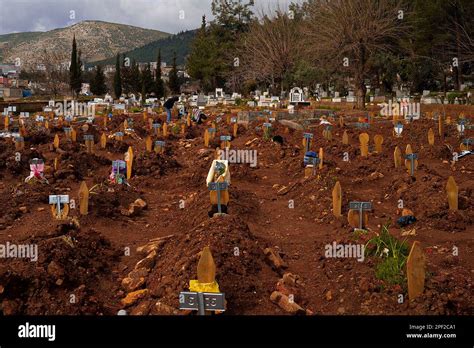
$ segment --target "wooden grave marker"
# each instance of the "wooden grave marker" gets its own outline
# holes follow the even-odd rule
[[[57,148],[58,150],[59,146],[60,143],[58,134],[56,134],[53,141],[53,145],[56,150]]]
[[[209,146],[209,139],[210,137],[208,129],[205,129],[204,136],[204,146],[207,147]]]
[[[449,210],[458,210],[458,187],[453,176],[449,176],[446,187],[447,196],[448,200]]]
[[[16,137],[14,141],[15,141],[15,148],[17,151],[25,149],[24,148],[24,138],[21,136],[17,137]]]
[[[339,181],[337,181],[333,189],[332,194],[333,208],[333,212],[334,216],[338,218],[342,216],[341,212],[342,206],[342,195],[341,186]]]
[[[319,169],[321,170],[323,167],[323,162],[324,164],[323,159],[324,155],[323,148],[320,148],[319,151]]]
[[[86,215],[88,214],[89,194],[89,190],[85,181],[82,181],[80,186],[79,193],[80,211],[80,215]]]
[[[349,140],[347,130],[344,130],[344,132],[342,138],[342,142],[344,145],[348,145],[349,144]]]
[[[407,260],[407,272],[408,292],[408,296],[411,301],[423,293],[424,289],[425,279],[425,265],[426,261],[425,256],[419,242],[415,241],[412,246],[410,253]]]
[[[154,146],[154,152],[158,154],[164,154],[165,148],[165,142],[163,141],[155,141]]]
[[[430,146],[433,146],[435,141],[434,133],[432,128],[430,128],[428,132],[428,142]]]
[[[107,139],[107,135],[106,137],[105,133],[102,133],[100,140],[100,143],[101,149],[106,149]]]
[[[49,203],[51,206],[51,212],[54,218],[58,219],[59,220],[66,220],[69,212],[69,196],[67,195],[49,195]]]
[[[402,154],[398,146],[396,146],[394,152],[394,162],[395,168],[397,168],[401,166],[402,162]]]
[[[147,136],[145,142],[146,153],[147,152],[152,152],[153,140],[152,142],[151,136]]]
[[[383,152],[382,145],[384,140],[382,135],[377,134],[377,135],[374,136],[375,150],[376,153],[381,153]]]
[[[134,157],[133,150],[131,146],[129,146],[128,150],[125,155],[125,161],[127,164],[127,180],[130,180],[132,173],[133,159]]]
[[[87,135],[84,135],[86,150],[87,153],[92,154],[94,151],[94,136],[89,134],[85,134]]]
[[[369,136],[367,133],[363,133],[359,135],[360,146],[361,154],[362,157],[367,157],[368,155],[368,150]]]
[[[405,154],[405,158],[406,158],[404,163],[407,170],[410,175],[413,176],[418,166],[417,155],[413,153],[413,151],[410,144],[409,143],[406,147]]]

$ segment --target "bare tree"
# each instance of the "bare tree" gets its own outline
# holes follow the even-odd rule
[[[44,87],[46,93],[54,96],[66,91],[67,91],[67,80],[69,68],[67,61],[67,55],[61,53],[56,50],[49,50],[44,49],[37,59],[38,65],[36,69],[42,71],[43,78],[39,81]]]
[[[291,72],[301,52],[301,44],[298,37],[300,33],[299,26],[297,22],[281,11],[277,10],[274,17],[265,15],[259,20],[255,20],[250,23],[248,33],[244,36],[238,49],[239,65],[235,72],[238,77],[244,81],[249,81],[264,82],[270,84],[274,87],[279,87],[282,91],[284,87],[285,76]]]
[[[396,43],[403,37],[408,28],[408,23],[404,19],[407,14],[403,12],[402,1],[358,0],[312,0],[308,5],[307,25],[304,26],[308,47],[308,52],[314,63],[330,70],[335,68],[339,71],[345,71],[353,77],[356,90],[358,108],[364,108],[366,91],[365,80],[368,76],[370,58],[377,53],[390,51],[396,47]]]

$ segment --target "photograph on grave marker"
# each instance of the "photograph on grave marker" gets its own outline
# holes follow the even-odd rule
[[[259,330],[260,321],[274,320],[274,330],[283,344],[309,334],[314,345],[328,335],[325,324],[343,331],[333,343],[400,343],[405,334],[458,334],[457,340],[441,337],[438,342],[453,345],[473,332],[462,327],[447,330],[413,329],[403,323],[430,325],[474,315],[472,296],[474,256],[472,238],[474,231],[474,1],[464,0],[435,1],[381,0],[135,0],[0,1],[0,295],[0,347],[29,343],[25,336],[9,341],[10,319],[33,323],[33,318],[58,323],[57,344],[68,338],[65,322],[88,316],[92,323],[77,324],[76,335],[107,329],[100,321],[118,315],[112,336],[120,340],[152,338],[155,345],[169,335],[172,315],[190,320],[186,329],[176,322],[174,326],[189,333],[173,339],[189,346],[199,341],[219,344]],[[27,262],[22,245],[37,245],[38,259]],[[139,316],[150,316],[150,322],[144,321],[141,335],[134,335]],[[249,328],[223,325],[230,315]],[[214,317],[202,331],[199,316]],[[286,317],[301,316],[301,328]],[[428,338],[412,342],[431,344]]]

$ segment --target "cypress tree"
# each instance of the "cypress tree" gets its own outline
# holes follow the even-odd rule
[[[95,75],[91,82],[91,92],[95,95],[103,95],[108,92],[107,91],[107,87],[105,81],[105,76],[101,66],[99,64],[96,68]]]
[[[157,68],[155,74],[154,90],[156,98],[160,98],[164,97],[164,84],[162,79],[161,68],[161,49],[159,49],[158,53],[157,64]]]
[[[69,73],[69,83],[72,93],[76,93],[80,90],[81,86],[80,73],[80,68],[81,68],[78,63],[80,63],[80,55],[78,55],[77,48],[76,40],[74,34],[72,46],[71,59]]]
[[[116,61],[114,79],[114,90],[115,96],[118,100],[121,97],[122,93],[122,84],[121,73],[120,60],[120,56],[121,55],[117,54]]]
[[[169,75],[169,79],[168,86],[171,92],[174,93],[179,93],[180,87],[179,79],[178,78],[176,61],[177,57],[176,56],[176,52],[174,52],[173,59],[173,63],[172,68]]]

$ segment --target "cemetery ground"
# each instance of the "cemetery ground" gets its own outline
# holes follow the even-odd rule
[[[452,124],[443,123],[442,140],[438,132],[439,123],[425,116],[420,120],[405,124],[401,137],[394,137],[392,120],[372,119],[369,129],[357,129],[352,124],[362,112],[341,109],[334,120],[330,140],[323,137],[324,126],[312,122],[304,131],[314,133],[311,150],[323,149],[322,166],[315,169],[315,174],[305,178],[303,131],[288,128],[277,120],[271,126],[272,136],[281,135],[283,142],[263,136],[262,124],[270,121],[263,117],[238,125],[238,135],[232,139],[230,149],[257,150],[257,166],[230,163],[231,182],[227,215],[209,217],[210,202],[205,180],[220,141],[219,135],[232,135],[233,125],[226,122],[227,112],[217,124],[217,132],[208,147],[204,146],[204,133],[222,109],[214,108],[208,123],[174,130],[169,126],[169,136],[152,137],[166,142],[164,154],[146,151],[146,137],[153,132],[141,113],[114,116],[105,128],[100,116],[86,132],[76,123],[77,141],[66,140],[62,125],[49,124],[49,130],[34,122],[26,123],[25,148],[18,151],[11,139],[0,139],[0,243],[38,244],[38,262],[15,258],[0,260],[0,313],[38,315],[70,314],[115,315],[121,308],[134,315],[163,314],[190,315],[190,311],[179,310],[178,293],[188,290],[189,280],[195,279],[200,252],[208,245],[216,263],[216,280],[226,297],[226,315],[347,314],[419,315],[424,314],[473,315],[474,242],[473,237],[473,156],[465,156],[452,163],[453,151],[460,152],[456,122],[462,106],[445,106]],[[426,259],[424,290],[416,299],[409,299],[406,275],[406,258],[414,241],[419,241]],[[130,186],[109,183],[112,160],[122,160],[130,146],[134,154]],[[363,261],[353,258],[326,258],[325,247],[334,244],[364,244],[369,249]],[[365,230],[354,231],[347,218],[350,201],[371,201],[372,205]],[[54,220],[47,196],[54,194],[67,195],[77,203],[66,220]],[[412,178],[404,164],[395,169],[393,156],[396,145],[404,155],[408,143],[418,156],[418,165]],[[29,162],[32,158],[44,158],[46,183],[24,183],[30,173]],[[101,134],[114,135],[129,117],[133,120],[134,135],[125,135],[122,141],[109,136],[105,150],[100,147]],[[458,186],[458,210],[449,210],[446,185],[451,175]],[[338,181],[342,188],[342,217],[335,217],[331,192]],[[83,181],[87,184],[89,195],[87,215],[80,215],[79,190]],[[369,134],[368,157],[362,157],[359,147],[359,133]],[[402,228],[395,222],[409,210],[417,221]],[[86,153],[83,134],[94,134],[94,153]],[[383,135],[382,150],[376,153],[374,135]],[[434,146],[428,144],[428,130],[434,130]],[[467,117],[474,114],[474,107],[462,107]],[[421,112],[443,111],[431,105]],[[348,136],[348,145],[342,142],[344,130]],[[55,134],[59,137],[58,149],[53,144]],[[15,152],[21,152],[21,161],[15,161]],[[382,256],[385,248],[394,257]],[[466,129],[466,137],[472,137],[472,129]],[[148,117],[163,120],[162,114]],[[339,125],[339,116],[343,116],[344,126]],[[387,225],[389,236],[382,231]],[[375,245],[383,247],[375,253]]]

